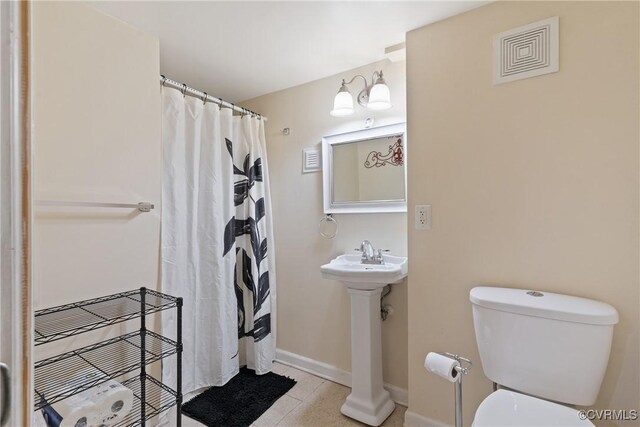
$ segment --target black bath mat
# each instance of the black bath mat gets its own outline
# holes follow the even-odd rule
[[[210,427],[248,427],[278,400],[282,396],[296,384],[296,380],[273,373],[269,373],[262,375],[256,375],[254,371],[246,368],[241,368],[239,373],[223,386],[219,387],[211,387],[181,406],[184,414]]]

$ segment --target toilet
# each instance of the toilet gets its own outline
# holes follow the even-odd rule
[[[594,426],[589,420],[582,420],[578,410],[570,405],[587,406],[594,405],[608,364],[614,326],[618,321],[618,314],[615,308],[605,303],[583,298],[552,293],[495,287],[475,287],[470,293],[476,339],[484,373],[491,381],[501,385],[478,406],[472,427],[523,426]]]

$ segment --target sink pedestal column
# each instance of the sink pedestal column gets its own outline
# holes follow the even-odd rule
[[[352,391],[341,408],[342,414],[372,426],[378,426],[395,410],[395,404],[391,399],[388,391],[383,388],[380,305],[381,295],[383,288],[368,290],[353,289],[346,283],[351,299],[352,371]]]

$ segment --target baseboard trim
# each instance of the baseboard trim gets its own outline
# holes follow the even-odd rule
[[[441,421],[432,419],[421,415],[409,410],[405,412],[404,422],[403,427],[448,427],[448,425]]]
[[[276,361],[286,365],[294,367],[317,376],[346,386],[351,388],[351,373],[334,366],[300,355],[280,349],[276,349]],[[408,406],[408,394],[407,390],[385,382],[384,387],[389,392],[393,401],[404,406]]]
[[[396,403],[406,407],[408,407],[408,389],[403,389],[397,386],[393,385],[389,383],[384,383],[383,386],[390,394],[391,399]]]

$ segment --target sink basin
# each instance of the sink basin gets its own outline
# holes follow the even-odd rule
[[[383,254],[383,264],[363,264],[361,261],[361,254],[346,254],[338,256],[329,263],[321,266],[321,274],[323,278],[341,281],[346,283],[348,287],[358,289],[370,289],[381,288],[391,283],[395,283],[407,276],[408,270],[407,258]]]

